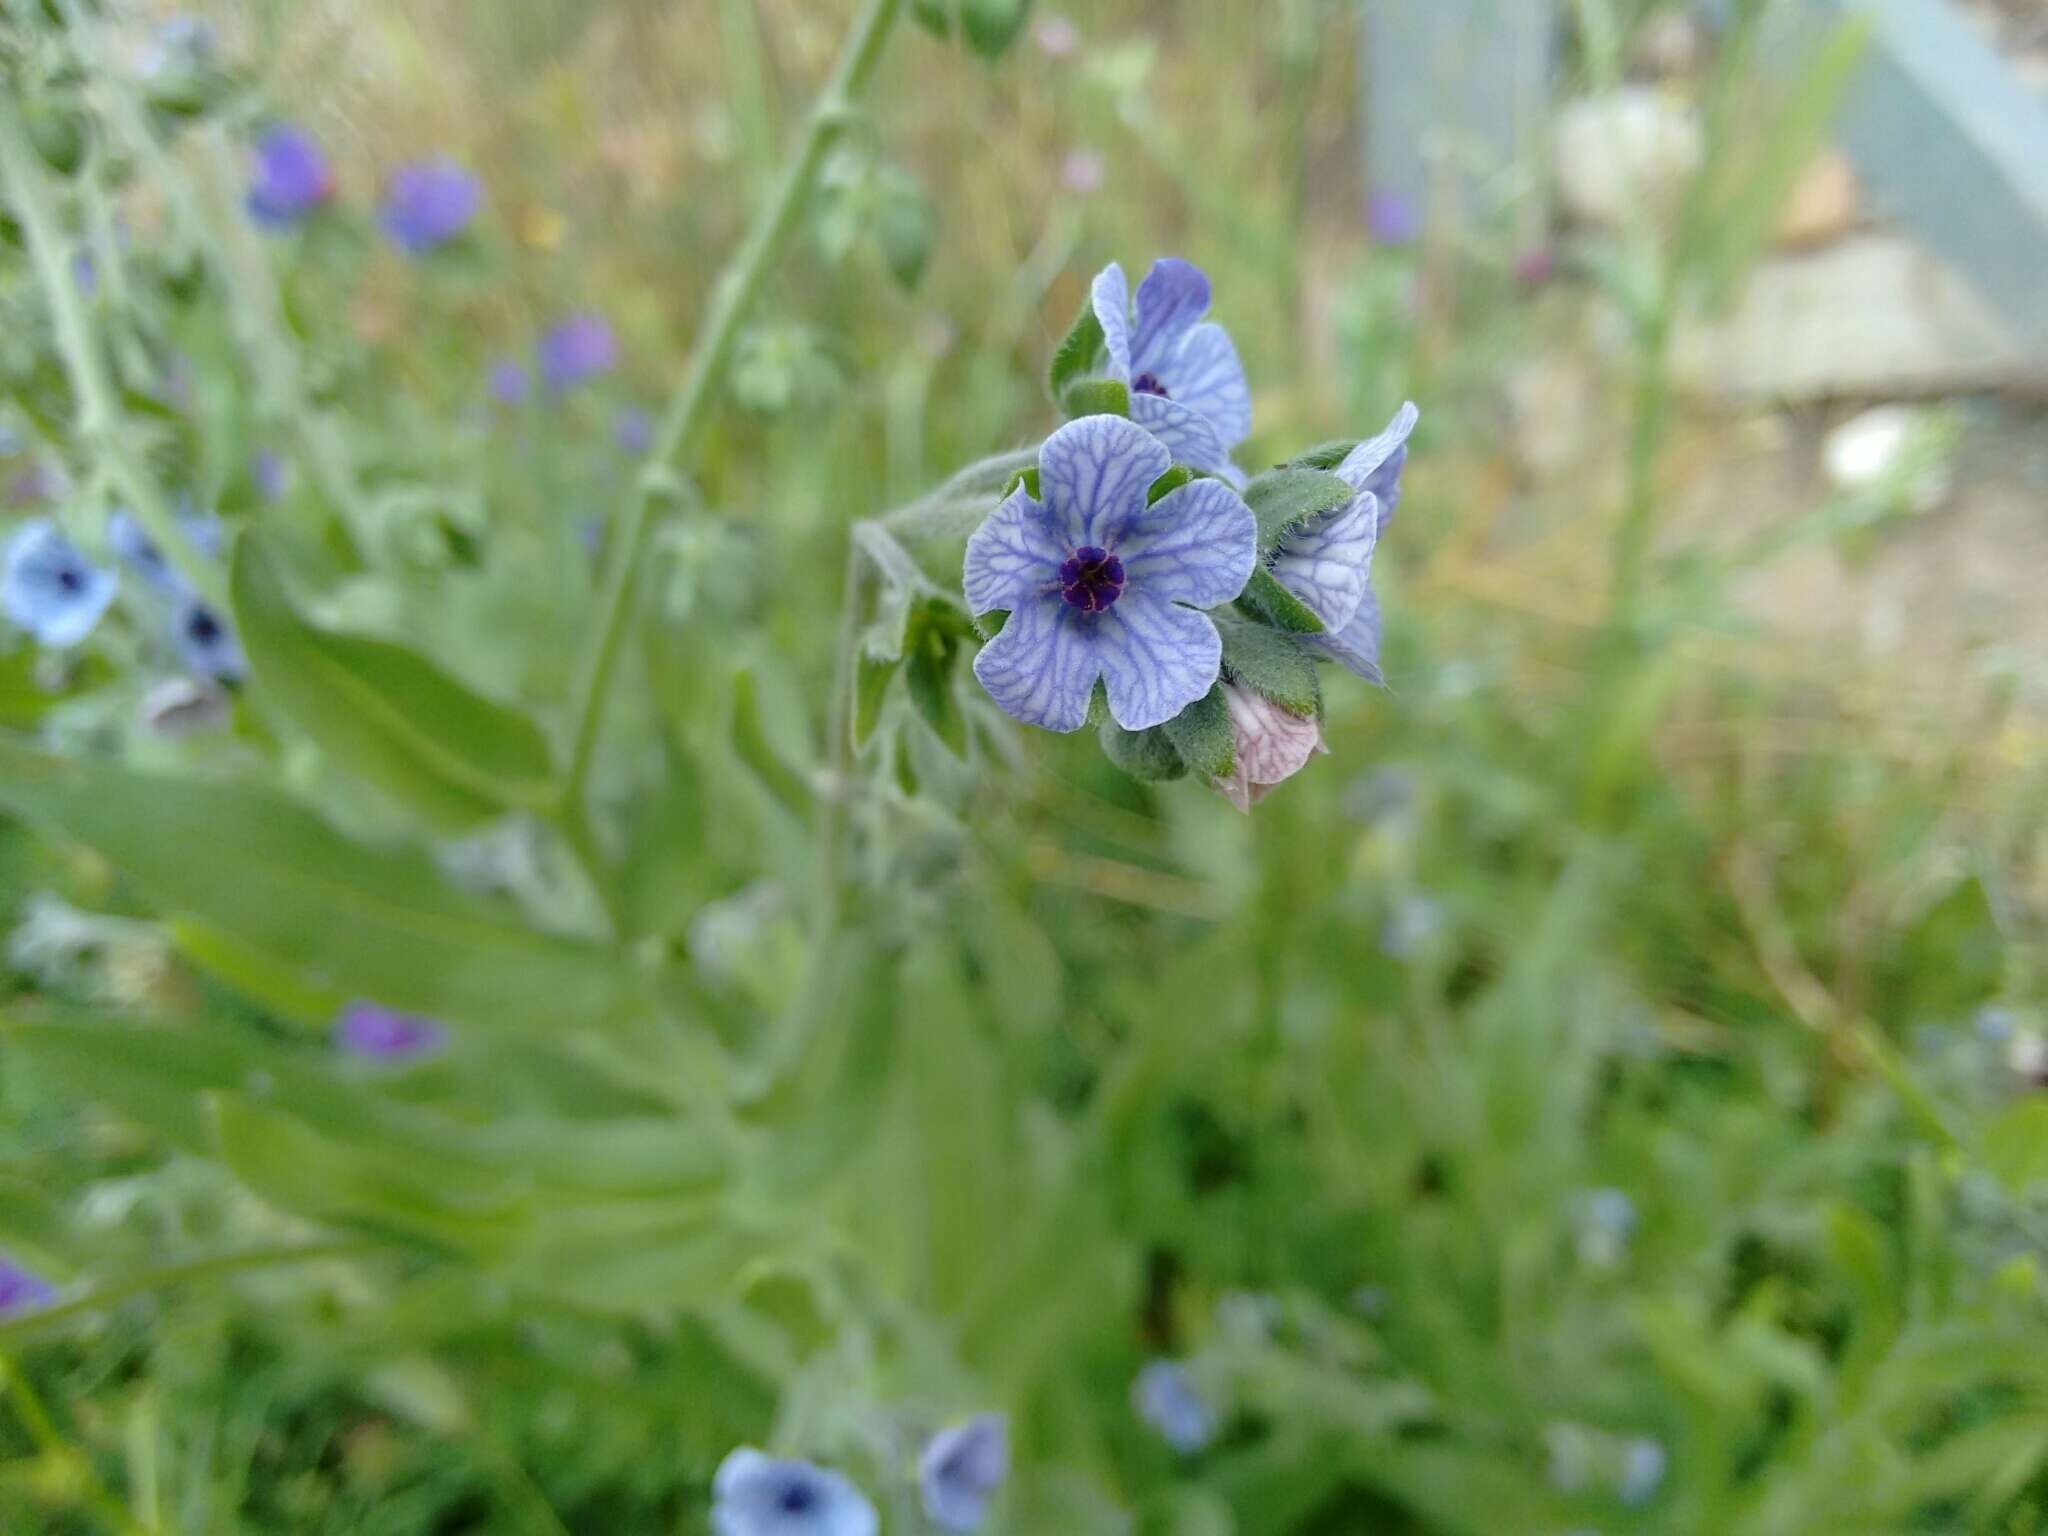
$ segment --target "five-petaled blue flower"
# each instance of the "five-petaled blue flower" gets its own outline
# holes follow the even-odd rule
[[[398,167],[389,179],[379,221],[389,238],[408,254],[422,254],[460,235],[477,212],[481,202],[481,185],[473,174],[449,158],[439,157]]]
[[[569,316],[544,334],[537,345],[537,352],[541,377],[550,391],[558,394],[614,368],[619,351],[615,334],[603,316],[586,310]]]
[[[233,626],[195,595],[186,594],[177,605],[171,620],[172,638],[185,665],[194,674],[224,682],[237,682],[246,674],[246,660]]]
[[[1352,501],[1308,520],[1285,535],[1271,559],[1274,576],[1309,608],[1324,625],[1322,633],[1304,637],[1315,648],[1370,682],[1380,682],[1381,614],[1370,580],[1372,558],[1379,534],[1391,520],[1400,498],[1399,478],[1406,459],[1406,443],[1419,417],[1413,403],[1404,405],[1381,435],[1358,444],[1333,471],[1357,492]]]
[[[4,1255],[0,1255],[0,1315],[47,1304],[55,1295],[54,1288],[43,1278],[19,1266]]]
[[[998,506],[967,543],[964,586],[971,613],[1008,610],[1007,623],[975,658],[974,671],[1000,708],[1026,723],[1065,733],[1085,724],[1096,679],[1105,681],[1110,715],[1126,730],[1138,731],[1168,721],[1209,691],[1219,673],[1222,645],[1214,623],[1198,609],[1225,604],[1239,595],[1256,562],[1257,524],[1241,496],[1218,479],[1194,479],[1147,505],[1149,488],[1172,467],[1172,455],[1158,439],[1121,416],[1084,416],[1056,430],[1039,451],[1040,502],[1021,486]]]
[[[92,565],[50,518],[35,518],[21,524],[10,536],[0,557],[0,608],[12,622],[31,633],[43,645],[60,648],[77,644],[93,629],[115,596],[119,584],[116,573]]]
[[[1229,455],[1251,430],[1252,408],[1247,379],[1229,334],[1219,323],[1201,320],[1210,305],[1210,282],[1202,270],[1179,258],[1158,259],[1138,288],[1133,305],[1123,268],[1113,261],[1092,280],[1092,308],[1103,332],[1110,374],[1130,386],[1130,417],[1166,444],[1176,461],[1236,480],[1242,478]]]
[[[256,221],[275,228],[294,224],[332,199],[336,184],[332,167],[321,145],[305,130],[291,123],[279,123],[266,130],[255,145],[246,204]]]
[[[368,1001],[356,1001],[344,1007],[334,1026],[334,1043],[346,1053],[384,1060],[404,1060],[438,1049],[445,1039],[445,1028],[435,1020],[391,1009]]]
[[[1145,1365],[1133,1383],[1132,1400],[1137,1413],[1161,1435],[1173,1449],[1187,1456],[1200,1452],[1214,1437],[1217,1426],[1215,1412],[1197,1390],[1184,1367],[1169,1359],[1154,1359]]]
[[[106,531],[109,548],[151,586],[169,595],[180,596],[189,590],[184,578],[130,511],[117,507],[109,513]],[[201,554],[217,558],[224,542],[224,529],[217,515],[193,512],[181,497],[177,521],[188,542]]]
[[[711,1525],[714,1536],[876,1536],[880,1524],[874,1507],[844,1475],[801,1460],[775,1459],[752,1447],[740,1447],[725,1457],[714,1477]]]
[[[925,1446],[919,1460],[919,1487],[926,1518],[945,1531],[964,1532],[977,1528],[986,1516],[989,1499],[1008,1474],[1009,1450],[1006,1419],[1001,1414],[984,1414],[935,1434]]]

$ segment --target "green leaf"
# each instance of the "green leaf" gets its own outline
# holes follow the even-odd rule
[[[1028,20],[1032,0],[959,0],[962,29],[970,47],[989,60],[997,59],[1013,44]]]
[[[1284,468],[1294,469],[1333,470],[1358,446],[1358,439],[1340,439],[1322,443],[1289,460]]]
[[[1281,630],[1218,613],[1215,617],[1223,642],[1223,670],[1226,677],[1254,689],[1298,715],[1320,714],[1320,692],[1313,658],[1297,639]]]
[[[1021,486],[1033,500],[1041,500],[1040,483],[1038,466],[1034,464],[1019,470],[1007,481],[1001,499],[1005,500]]]
[[[1090,297],[1085,298],[1077,317],[1053,354],[1049,369],[1048,386],[1050,396],[1056,403],[1063,400],[1067,386],[1091,373],[1104,346],[1104,334]]]
[[[1320,512],[1346,505],[1358,493],[1346,482],[1334,474],[1307,468],[1281,468],[1259,475],[1247,484],[1243,494],[1258,523],[1260,554],[1270,554],[1290,529]]]
[[[1171,492],[1193,481],[1198,476],[1192,468],[1183,464],[1174,464],[1149,487],[1147,495],[1147,506],[1154,504]]]
[[[889,684],[901,664],[901,658],[875,658],[863,651],[857,659],[850,725],[855,750],[862,749],[872,737]]]
[[[950,39],[954,22],[954,10],[957,0],[911,0],[911,14],[918,23],[940,38]]]
[[[1981,1132],[1980,1155],[1986,1168],[2016,1194],[2024,1194],[2028,1188],[2048,1178],[2048,1101],[2032,1097],[2019,1100],[1993,1117]]]
[[[246,534],[238,544],[231,577],[232,604],[257,682],[295,723],[343,768],[370,783],[442,830],[463,830],[515,806],[534,810],[551,804],[554,791],[547,741],[530,719],[475,693],[413,652],[388,641],[318,628],[304,621],[293,607],[274,556],[259,537]]]
[[[530,929],[450,885],[431,861],[418,853],[356,845],[308,810],[264,791],[228,784],[128,771],[108,763],[54,757],[0,736],[0,805],[94,848],[133,878],[168,916],[194,918],[324,988],[482,1027],[557,1031],[645,1015],[650,999],[639,969],[617,949]]]
[[[1105,753],[1113,764],[1133,778],[1145,782],[1171,781],[1185,776],[1187,768],[1162,727],[1154,727],[1138,732],[1127,732],[1112,719],[1103,718],[1098,734]]]
[[[767,738],[761,719],[758,694],[751,669],[742,668],[734,675],[731,726],[731,739],[737,754],[775,801],[791,814],[800,818],[809,815],[809,790],[803,778],[783,760]]]
[[[956,756],[964,756],[967,749],[966,721],[954,690],[955,663],[970,628],[960,611],[942,600],[929,599],[914,610],[906,643],[905,681],[912,702],[939,739]]]
[[[916,178],[900,167],[889,166],[882,173],[881,195],[875,214],[875,233],[887,268],[899,285],[913,291],[922,279],[937,238],[939,220],[936,206]]]
[[[1060,399],[1061,409],[1071,419],[1094,415],[1112,415],[1129,417],[1129,388],[1123,381],[1109,378],[1091,377],[1077,380],[1066,387]]]
[[[1234,756],[1234,735],[1224,694],[1219,684],[1161,728],[1180,759],[1193,771],[1211,777],[1226,777],[1231,772]]]
[[[1296,595],[1279,582],[1270,570],[1262,564],[1256,566],[1239,600],[1242,606],[1280,629],[1299,634],[1320,633],[1323,628],[1321,621]]]
[[[210,925],[187,917],[169,922],[171,941],[194,965],[276,1015],[310,1025],[323,1025],[332,1020],[343,1006],[352,1000],[346,993],[307,981],[299,972]]]

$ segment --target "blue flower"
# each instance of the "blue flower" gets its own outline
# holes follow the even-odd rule
[[[1238,493],[1216,479],[1195,479],[1147,506],[1148,488],[1171,467],[1172,456],[1156,437],[1121,417],[1104,415],[1071,421],[1048,438],[1039,453],[1040,502],[1021,486],[996,508],[967,543],[964,590],[973,614],[1008,610],[1007,623],[976,657],[973,671],[1000,707],[1021,721],[1064,733],[1085,723],[1097,678],[1105,681],[1110,715],[1127,731],[1165,723],[1209,691],[1219,672],[1222,646],[1214,623],[1197,609],[1225,604],[1238,596],[1256,561],[1256,521]]]
[[[43,645],[61,648],[77,644],[94,628],[118,590],[118,575],[92,565],[50,518],[35,518],[21,524],[8,539],[0,558],[0,608],[12,622],[31,633]]]
[[[1610,1269],[1622,1263],[1639,1225],[1636,1205],[1625,1191],[1614,1187],[1601,1187],[1580,1192],[1572,1200],[1572,1212],[1577,1252],[1582,1262],[1593,1268]]]
[[[1399,478],[1406,459],[1406,443],[1420,416],[1412,402],[1403,406],[1382,434],[1357,445],[1333,471],[1352,486],[1357,495],[1342,506],[1314,516],[1284,536],[1270,563],[1275,577],[1314,613],[1324,626],[1323,633],[1305,637],[1314,648],[1369,681],[1380,682],[1381,615],[1370,580],[1371,562],[1379,535],[1391,520],[1400,499]]]
[[[712,1536],[876,1536],[880,1526],[874,1507],[844,1475],[800,1460],[775,1459],[752,1447],[740,1447],[724,1458],[713,1479]]]
[[[187,594],[178,604],[172,616],[172,638],[186,667],[197,675],[225,682],[239,681],[246,673],[246,660],[232,624],[195,596]]]
[[[1414,243],[1422,232],[1421,212],[1415,200],[1396,190],[1383,188],[1374,190],[1367,198],[1367,224],[1370,235],[1378,243],[1391,246],[1402,246]]]
[[[124,508],[116,508],[109,513],[106,532],[109,548],[153,588],[170,595],[182,596],[190,592],[186,581],[134,516]],[[177,520],[188,542],[201,554],[217,558],[224,543],[224,529],[217,515],[196,513],[181,497]]]
[[[262,447],[255,452],[250,463],[251,478],[258,492],[265,501],[273,503],[283,498],[289,487],[290,473],[289,466],[280,454],[270,447]]]
[[[627,454],[637,456],[645,454],[652,445],[654,426],[652,418],[645,409],[635,406],[628,406],[620,409],[614,417],[613,426],[614,439],[620,450]]]
[[[334,1044],[351,1054],[386,1060],[403,1060],[438,1049],[445,1039],[445,1028],[435,1020],[394,1010],[366,1001],[356,1001],[343,1009],[334,1026]]]
[[[24,1309],[45,1305],[55,1297],[54,1288],[43,1278],[17,1265],[4,1255],[0,1255],[0,1316]]]
[[[292,225],[330,201],[335,194],[335,176],[325,151],[313,136],[295,124],[279,123],[270,128],[256,141],[246,202],[251,214],[260,223],[277,228]]]
[[[1631,1439],[1624,1450],[1622,1469],[1617,1488],[1617,1496],[1626,1506],[1637,1507],[1649,1502],[1661,1487],[1667,1471],[1668,1459],[1664,1446],[1654,1438],[1645,1436]]]
[[[569,316],[543,335],[537,347],[540,372],[547,389],[557,394],[615,368],[618,354],[617,339],[609,323],[599,314],[586,311]]]
[[[1175,460],[1207,472],[1239,478],[1229,453],[1251,431],[1252,407],[1245,374],[1229,335],[1219,323],[1201,321],[1210,304],[1210,282],[1200,269],[1177,257],[1156,260],[1132,302],[1123,269],[1114,261],[1093,279],[1092,308],[1101,326],[1111,374],[1130,386],[1130,417],[1164,442]]]
[[[444,244],[462,232],[477,212],[481,201],[481,186],[474,175],[447,157],[439,157],[402,166],[391,175],[378,220],[390,239],[406,253],[418,255]]]
[[[984,1414],[935,1434],[925,1447],[919,1461],[919,1485],[924,1510],[929,1520],[943,1530],[961,1532],[976,1529],[985,1517],[990,1496],[1008,1475],[1009,1453],[1006,1418],[999,1414]]]
[[[518,406],[526,400],[530,389],[531,377],[525,364],[515,357],[506,356],[494,361],[487,374],[487,386],[492,398],[500,404],[509,407]]]
[[[1214,1437],[1217,1426],[1214,1411],[1199,1394],[1184,1367],[1169,1359],[1155,1359],[1144,1366],[1133,1383],[1132,1403],[1139,1416],[1156,1429],[1172,1448],[1184,1455],[1199,1453]]]

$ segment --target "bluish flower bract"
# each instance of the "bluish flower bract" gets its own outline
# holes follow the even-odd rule
[[[541,379],[552,393],[562,392],[611,370],[617,363],[618,350],[615,332],[603,316],[587,310],[567,317],[542,336],[537,349]]]
[[[1007,610],[1009,619],[974,659],[974,672],[1000,707],[1021,721],[1064,733],[1084,725],[1097,678],[1105,682],[1110,715],[1126,730],[1139,731],[1171,719],[1210,689],[1220,669],[1221,641],[1213,621],[1197,610],[1232,601],[1242,589],[1256,560],[1257,524],[1240,495],[1219,480],[1195,479],[1147,505],[1148,490],[1172,465],[1172,455],[1153,435],[1119,416],[1091,416],[1070,422],[1047,439],[1039,456],[1040,501],[1019,485],[968,541],[964,575],[965,594],[973,614]]]
[[[1113,261],[1092,280],[1091,303],[1102,330],[1110,374],[1130,386],[1130,417],[1164,442],[1177,462],[1234,479],[1241,478],[1230,453],[1251,431],[1252,407],[1245,373],[1228,332],[1219,323],[1202,320],[1210,304],[1210,283],[1201,269],[1180,258],[1163,258],[1155,262],[1132,299],[1123,269]]]
[[[1009,1473],[1009,1449],[1006,1418],[999,1414],[984,1414],[936,1433],[927,1443],[918,1463],[921,1501],[928,1520],[946,1531],[963,1532],[977,1528],[985,1518],[990,1497]]]
[[[378,220],[392,242],[409,254],[423,254],[457,237],[473,219],[481,204],[481,185],[472,173],[445,156],[399,166],[390,178]]]
[[[1204,1449],[1214,1437],[1217,1428],[1215,1412],[1197,1390],[1184,1367],[1169,1359],[1156,1359],[1147,1363],[1137,1376],[1132,1389],[1133,1406],[1141,1418],[1157,1430],[1172,1448],[1187,1456]]]
[[[305,130],[291,123],[277,123],[264,132],[255,145],[246,202],[252,216],[261,224],[281,228],[297,222],[333,199],[336,185],[332,167],[320,143]]]
[[[20,1266],[4,1255],[0,1255],[0,1317],[20,1310],[45,1305],[55,1297],[54,1288],[43,1278]]]
[[[0,611],[46,646],[61,648],[77,644],[94,628],[118,591],[117,574],[91,564],[50,518],[34,518],[17,527],[0,553]]]
[[[740,1447],[727,1455],[714,1476],[711,1526],[714,1536],[876,1536],[880,1525],[874,1507],[844,1475],[802,1460],[773,1458],[753,1447]]]

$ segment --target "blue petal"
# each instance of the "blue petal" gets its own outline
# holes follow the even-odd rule
[[[1157,259],[1137,290],[1135,309],[1136,322],[1131,345],[1131,363],[1136,374],[1151,372],[1164,378],[1188,333],[1210,306],[1210,283],[1204,271],[1180,258]]]
[[[1167,722],[1209,691],[1220,672],[1221,642],[1215,626],[1205,615],[1128,586],[1118,602],[1092,619],[1092,659],[1106,681],[1110,714],[1125,730],[1136,731]]]
[[[1134,393],[1130,399],[1131,418],[1165,445],[1172,460],[1213,474],[1231,474],[1236,470],[1229,457],[1229,448],[1208,418],[1176,400],[1147,393]]]
[[[710,1522],[714,1536],[876,1536],[879,1521],[873,1506],[843,1474],[802,1461],[773,1459],[748,1446],[730,1452],[715,1474]]]
[[[1071,732],[1085,724],[1095,680],[1101,672],[1088,619],[1056,594],[1047,599],[1030,600],[1013,609],[1002,630],[980,650],[973,663],[974,673],[1000,708],[1022,722],[1058,732]]]
[[[1245,372],[1228,332],[1216,322],[1203,322],[1190,330],[1177,355],[1156,373],[1171,398],[1206,417],[1224,442],[1235,445],[1250,433],[1252,422],[1252,404]]]
[[[1383,684],[1379,659],[1382,626],[1380,609],[1375,592],[1368,585],[1352,619],[1340,630],[1307,637],[1316,648],[1367,681],[1376,684]]]
[[[1406,402],[1382,433],[1361,443],[1337,466],[1335,473],[1359,490],[1372,492],[1378,498],[1381,527],[1391,521],[1400,497],[1399,478],[1406,459],[1406,444],[1420,417],[1416,405]]]
[[[1000,1414],[986,1414],[939,1432],[930,1439],[919,1459],[919,1479],[921,1499],[928,1519],[943,1530],[961,1532],[976,1529],[985,1517],[990,1496],[1008,1474],[1009,1456],[1006,1420]]]
[[[1104,333],[1104,342],[1112,374],[1127,381],[1131,376],[1131,337],[1130,296],[1127,280],[1119,263],[1112,261],[1093,279],[1091,286],[1091,305]]]
[[[49,647],[68,647],[83,639],[99,621],[119,588],[115,574],[92,565],[50,518],[35,518],[21,524],[10,537],[0,558],[0,604],[9,619]]]
[[[1125,526],[1117,545],[1130,585],[1148,597],[1208,608],[1235,600],[1253,571],[1257,553],[1257,525],[1249,507],[1233,489],[1218,480],[1203,479],[1181,486],[1141,512]]]
[[[1371,565],[1380,519],[1377,497],[1366,491],[1333,513],[1319,515],[1282,538],[1271,567],[1280,583],[1305,603],[1331,632],[1342,630],[1350,622],[1369,586]]]
[[[1113,531],[1143,509],[1149,486],[1171,467],[1172,455],[1150,433],[1122,417],[1103,415],[1080,418],[1056,430],[1039,450],[1040,491],[1052,515],[1052,526],[1068,550],[1085,545],[1105,546]]]
[[[1020,486],[990,514],[968,541],[964,569],[964,590],[971,612],[979,614],[998,609],[1014,609],[1057,582],[1059,564],[1067,554],[1048,508],[1036,501]]]

